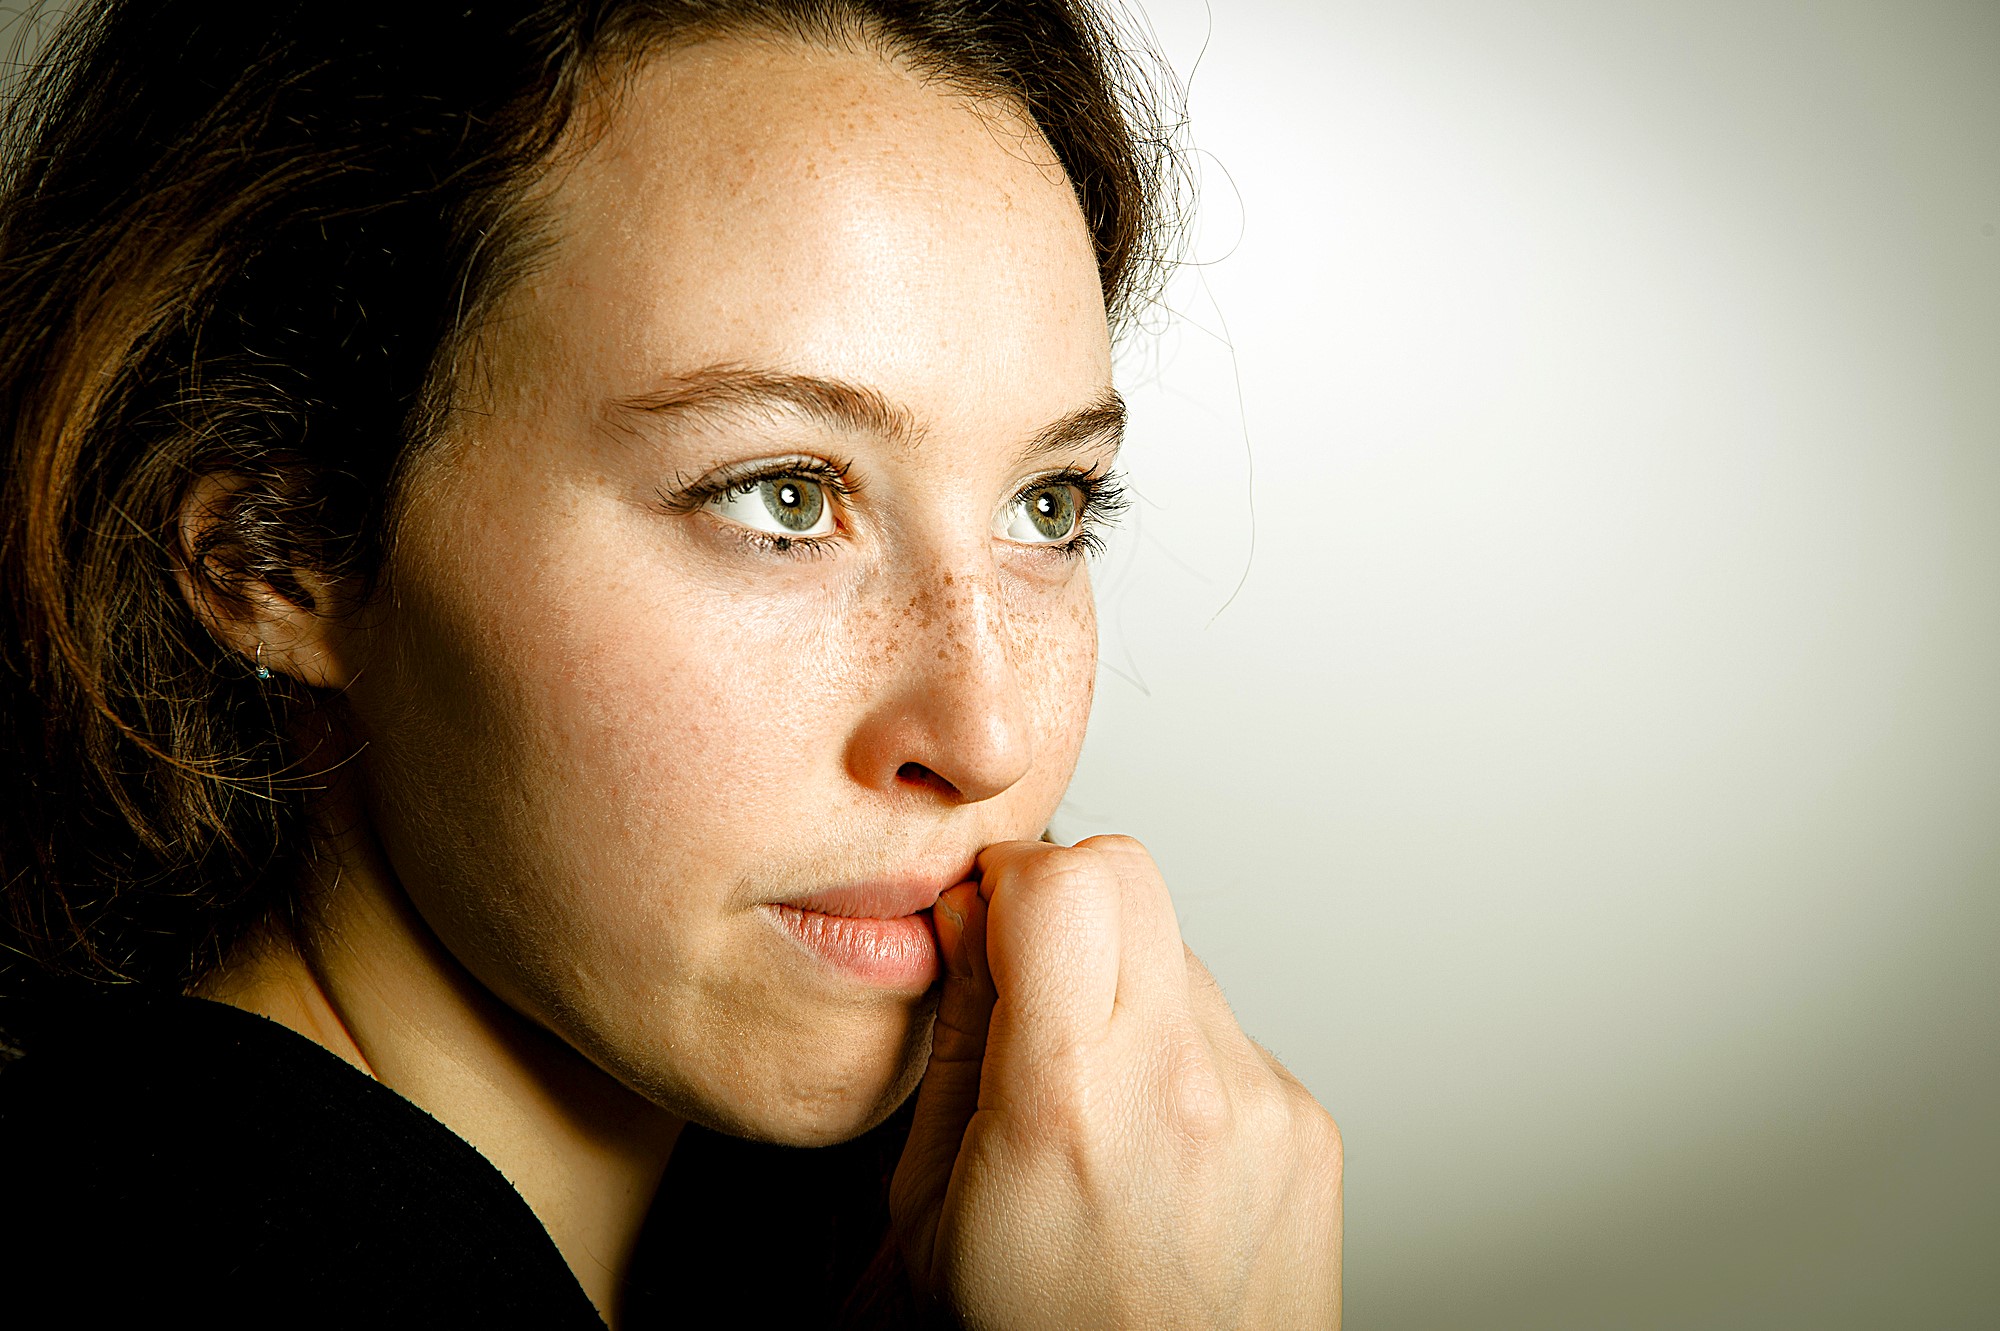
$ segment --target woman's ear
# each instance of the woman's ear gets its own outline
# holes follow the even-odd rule
[[[201,475],[186,491],[179,510],[176,576],[181,592],[197,618],[219,642],[242,657],[248,669],[269,671],[315,688],[344,689],[353,675],[340,647],[349,646],[352,635],[345,629],[335,588],[313,569],[291,565],[278,569],[245,529],[245,495],[257,482],[242,473],[218,472]]]

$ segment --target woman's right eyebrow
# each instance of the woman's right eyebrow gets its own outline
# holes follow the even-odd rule
[[[677,376],[652,393],[613,400],[615,413],[654,418],[801,415],[838,430],[875,436],[899,447],[916,448],[925,434],[915,415],[871,387],[836,379],[724,363]],[[1093,400],[1041,428],[1022,449],[1023,462],[1035,463],[1096,446],[1115,453],[1122,439],[1127,414],[1123,399],[1108,386]]]

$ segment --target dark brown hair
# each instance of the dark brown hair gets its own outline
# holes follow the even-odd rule
[[[7,428],[0,571],[0,971],[189,986],[214,967],[247,928],[288,909],[310,844],[305,807],[317,764],[301,736],[324,699],[278,677],[266,682],[198,625],[176,586],[183,564],[221,596],[263,582],[322,614],[294,569],[367,596],[391,542],[398,486],[413,457],[438,438],[486,309],[536,257],[530,185],[605,77],[669,41],[751,30],[881,49],[971,93],[1010,97],[1032,116],[1070,176],[1092,233],[1114,326],[1147,301],[1168,247],[1172,128],[1170,87],[1088,0],[277,0],[94,0],[69,17],[15,87],[0,134],[0,416]],[[196,478],[230,475],[231,498],[192,551],[182,549],[177,515]]]

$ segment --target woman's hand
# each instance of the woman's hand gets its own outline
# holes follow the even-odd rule
[[[1300,1083],[1241,1031],[1209,973],[1183,944],[1167,890],[1147,852],[1129,837],[1096,837],[1068,848],[1027,841],[993,845],[979,856],[980,881],[947,891],[935,911],[947,968],[929,1067],[919,1091],[912,1132],[892,1185],[891,1208],[906,1260],[919,1283],[949,1301],[969,1327],[1025,1331],[1029,1328],[1319,1328],[1339,1325],[1342,1149],[1336,1126]]]

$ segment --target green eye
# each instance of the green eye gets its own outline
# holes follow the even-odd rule
[[[825,509],[825,498],[821,487],[815,483],[794,477],[762,481],[758,487],[766,512],[790,533],[808,534],[818,523]]]
[[[995,534],[1010,541],[1034,545],[1061,544],[1077,533],[1086,499],[1080,487],[1066,482],[1040,485],[1020,493],[996,517]]]
[[[717,514],[754,530],[785,537],[811,537],[829,534],[834,530],[824,483],[802,475],[780,475],[735,486],[711,498],[706,505]]]

